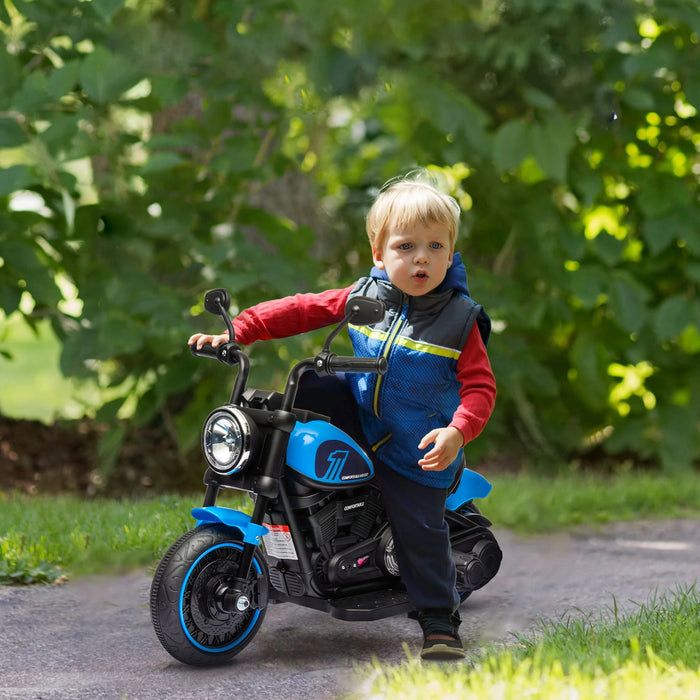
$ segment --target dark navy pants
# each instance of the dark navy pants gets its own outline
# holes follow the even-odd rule
[[[444,517],[445,505],[448,489],[430,487],[411,481],[384,464],[374,456],[363,435],[354,398],[347,384],[340,375],[320,378],[313,373],[307,373],[302,377],[296,403],[297,407],[328,415],[333,423],[353,437],[373,459],[376,479],[381,489],[393,535],[396,555],[402,578],[412,603],[419,609],[431,608],[456,609],[460,602],[455,587],[455,571],[449,539],[449,529]],[[424,436],[415,435],[416,443]]]

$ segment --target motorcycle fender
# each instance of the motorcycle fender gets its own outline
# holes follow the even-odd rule
[[[451,511],[455,511],[465,503],[476,498],[484,498],[490,493],[492,486],[483,476],[469,469],[464,467],[458,488],[453,493],[449,495],[446,501],[446,508]]]
[[[237,530],[241,533],[244,543],[260,545],[262,541],[262,536],[268,532],[268,528],[262,525],[256,525],[250,522],[251,519],[249,515],[242,512],[228,508],[216,506],[194,508],[190,514],[198,521],[197,525],[208,523],[218,523]]]

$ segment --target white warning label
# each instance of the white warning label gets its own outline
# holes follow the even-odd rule
[[[268,555],[279,559],[298,560],[298,558],[292,539],[291,533],[289,527],[285,525],[277,525],[265,523],[265,527],[270,531],[263,536],[264,548]]]

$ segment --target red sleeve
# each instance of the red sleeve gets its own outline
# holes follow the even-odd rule
[[[464,435],[464,444],[476,438],[489,420],[495,404],[496,392],[496,384],[487,353],[476,323],[474,323],[461,354],[457,362],[457,378],[460,384],[460,405],[454,415],[450,426],[457,428]]]
[[[237,342],[243,345],[248,345],[258,340],[265,340],[288,337],[327,326],[343,319],[345,304],[353,286],[343,289],[328,290],[317,294],[310,293],[301,294],[264,302],[244,310],[233,322]]]

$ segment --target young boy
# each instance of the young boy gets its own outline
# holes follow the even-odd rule
[[[370,327],[349,327],[356,356],[386,356],[389,369],[384,376],[350,373],[344,376],[355,402],[365,444],[370,446],[392,530],[399,568],[424,634],[423,658],[445,659],[465,657],[459,634],[459,597],[455,587],[455,571],[444,514],[446,497],[460,465],[464,445],[479,434],[491,416],[497,391],[485,347],[491,327],[487,314],[468,295],[465,267],[454,249],[461,212],[455,199],[420,181],[401,180],[379,193],[368,214],[366,226],[375,266],[369,275],[347,288],[265,302],[244,311],[233,321],[237,342],[244,345],[260,340],[286,337],[332,324],[343,318],[346,301],[353,294],[382,299],[387,309],[385,320]],[[215,347],[229,339],[227,334],[216,336],[197,334],[188,339],[189,344],[210,342]]]

